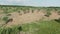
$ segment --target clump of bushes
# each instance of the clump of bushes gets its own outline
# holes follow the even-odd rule
[[[8,22],[12,22],[13,21],[12,17],[10,20],[9,18],[6,22],[7,25]]]
[[[24,11],[24,15],[25,14],[28,12]]]
[[[34,10],[32,10],[32,13],[34,13]]]
[[[10,19],[6,16],[4,17],[3,18],[3,22],[4,20],[6,25],[8,22],[12,22],[13,20],[11,17]]]
[[[21,11],[18,11],[19,15],[22,15]]]
[[[26,9],[23,9],[24,14],[28,13],[27,12]]]
[[[51,14],[52,13],[48,12],[43,16],[49,17]]]
[[[51,13],[52,9],[50,8],[46,8],[46,12],[45,16],[48,17],[52,14]]]
[[[55,19],[56,22],[60,23],[60,17],[59,19]]]
[[[58,15],[60,15],[60,11],[58,11]]]
[[[5,22],[8,21],[8,17],[6,16],[2,18]]]
[[[22,27],[20,26],[14,26],[12,27],[4,27],[0,28],[0,34],[20,34],[20,31],[22,31]]]
[[[11,14],[7,14],[6,16],[11,16]]]

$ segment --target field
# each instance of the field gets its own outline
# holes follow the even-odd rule
[[[0,34],[60,34],[60,7],[40,7],[26,6],[16,6],[4,5],[0,5]]]

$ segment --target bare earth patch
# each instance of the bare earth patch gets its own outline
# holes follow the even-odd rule
[[[52,19],[57,19],[60,18],[60,15],[59,16],[57,12],[54,12],[52,10],[51,15],[49,17],[47,17],[43,15],[47,14],[45,12],[44,10],[40,10],[38,13],[37,10],[34,10],[33,14],[31,10],[29,10],[30,12],[25,14],[23,13],[23,11],[21,11],[21,15],[18,12],[13,12],[13,13],[11,13],[11,16],[9,18],[12,18],[13,20],[13,21],[8,23],[7,26],[14,25],[15,24],[15,25],[18,25],[18,24],[25,24],[26,23],[34,22],[35,21],[41,20],[42,18],[43,20],[52,20]],[[4,14],[0,14],[0,17],[6,16]],[[4,11],[0,10],[0,13],[2,13]],[[0,20],[1,23],[4,21]],[[1,18],[0,19],[1,19]]]
[[[16,12],[12,13],[10,14],[12,14],[10,18],[13,18],[13,22],[12,23],[8,23],[8,25],[17,24],[22,24],[31,22],[41,19],[44,15],[44,13],[43,12],[35,13],[37,12],[32,13],[28,13],[26,14],[20,15]]]
[[[60,18],[60,14],[59,16],[56,12],[52,12],[52,16],[51,14],[50,17],[45,17],[45,15],[44,17],[45,13],[41,11],[37,13],[37,12],[36,10],[33,14],[30,10],[30,13],[26,13],[25,15],[22,11],[22,15],[18,15],[20,14],[16,12],[10,13],[13,14],[9,17],[12,18],[13,18],[13,22],[8,23],[7,25],[10,25],[8,26],[15,24],[15,25],[28,23],[33,22],[37,20],[37,21],[41,19],[48,20],[56,19]]]

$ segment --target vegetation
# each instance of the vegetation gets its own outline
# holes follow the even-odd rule
[[[21,31],[25,32],[25,34],[29,34],[27,33],[32,34],[60,34],[60,19],[56,19],[54,20],[48,21],[44,21],[42,20],[37,22],[29,23],[21,25],[16,25],[9,27],[4,26],[0,27],[0,34],[20,34]],[[25,12],[23,13],[25,14],[30,12],[29,10],[33,11],[32,12],[33,14],[34,12],[34,11],[36,8],[38,13],[42,8],[42,10],[46,10],[46,15],[45,16],[49,17],[51,15],[51,11],[54,10],[59,13],[57,14],[60,14],[60,7],[38,7],[26,6],[10,6],[6,5],[8,6],[3,5],[2,7],[0,4],[0,9],[3,10],[3,14],[5,14],[7,15],[3,17],[2,20],[5,21],[5,24],[8,24],[6,23],[10,21],[9,16],[11,16],[10,12],[11,13],[14,12],[18,12],[20,16],[21,14],[22,16],[21,11]],[[11,20],[13,20],[12,18]]]
[[[21,10],[25,12],[23,13],[27,13],[26,10],[28,10],[29,11],[31,9],[33,13],[35,9],[39,10],[36,12],[39,12],[42,8],[44,10],[45,8],[46,12],[48,12],[47,14],[51,14],[49,12],[51,12],[52,10],[59,11],[60,11],[60,8],[58,7],[38,7],[26,6],[15,6],[11,5],[13,6],[9,5],[11,6],[7,5],[8,6],[3,5],[1,6],[0,4],[0,10],[1,8],[4,12],[3,13],[7,14],[13,12],[20,11]]]
[[[60,24],[56,23],[58,22],[52,21],[38,21],[40,22],[33,23],[22,25],[23,31],[26,32],[26,34],[28,33],[27,32],[31,34],[60,34]]]
[[[11,17],[10,19],[6,16],[1,19],[5,22],[6,25],[8,22],[12,22],[13,20]]]
[[[51,15],[51,12],[47,12],[45,16],[48,17]]]
[[[58,15],[60,15],[60,11],[58,11]]]
[[[56,22],[60,23],[60,17],[59,19],[55,19]]]
[[[11,14],[7,14],[6,16],[11,16]]]
[[[6,16],[1,19],[6,22],[8,21],[8,17]]]
[[[11,27],[1,27],[0,30],[0,34],[20,34],[21,31],[25,32],[25,34],[29,34],[27,33],[32,34],[60,34],[60,24],[59,24],[55,21],[51,20],[53,21],[39,21],[35,23],[35,22],[27,24],[24,24],[20,26],[20,25],[15,26],[15,25]]]
[[[0,34],[20,34],[20,31],[22,31],[22,27],[20,26],[13,26],[11,27],[1,27],[0,30]]]

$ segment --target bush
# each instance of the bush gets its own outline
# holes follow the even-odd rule
[[[48,17],[52,14],[50,12],[46,12],[48,13],[44,16]]]
[[[6,15],[4,18],[3,16],[3,21],[7,22],[8,21],[8,17]]]
[[[34,10],[32,10],[32,13],[34,13]]]
[[[55,19],[56,22],[60,23],[60,17],[59,19]]]
[[[25,10],[24,13],[25,14],[26,14]]]
[[[52,9],[50,8],[46,8],[46,15],[44,16],[49,17],[51,14]]]
[[[7,20],[6,23],[7,25],[8,22],[12,22],[14,20],[11,18]]]
[[[11,14],[7,14],[7,16],[11,16]]]
[[[58,15],[60,15],[60,11],[58,11]]]
[[[18,11],[19,15],[22,15],[21,11]]]
[[[4,27],[0,28],[0,34],[18,34],[19,33],[20,34],[20,31],[22,31],[21,28],[21,26],[13,26],[11,27]]]

